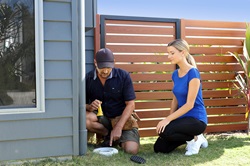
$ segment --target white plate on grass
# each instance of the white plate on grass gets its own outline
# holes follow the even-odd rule
[[[96,153],[106,156],[112,156],[113,154],[117,154],[118,152],[119,151],[115,148],[109,147],[100,147],[102,148],[97,148],[92,151],[95,153]]]

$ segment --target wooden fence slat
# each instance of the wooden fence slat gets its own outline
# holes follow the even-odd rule
[[[196,63],[205,62],[209,63],[213,65],[213,63],[218,62],[223,63],[221,64],[232,63],[237,63],[237,61],[233,56],[225,55],[224,56],[212,55],[207,54],[205,55],[197,56],[195,55],[193,56],[196,62]]]
[[[162,99],[166,100],[164,99],[171,99],[173,98],[173,94],[170,90],[169,92],[136,92],[136,100],[151,100]]]
[[[160,120],[146,120],[142,121],[138,121],[138,126],[139,124],[140,128],[150,128],[154,127],[155,128],[156,127]]]
[[[165,74],[142,74],[134,73],[136,74],[131,73],[130,75],[133,81],[153,81],[151,80],[158,81],[162,81],[171,80],[172,73],[171,75],[171,73]]]
[[[117,25],[115,26],[106,26],[106,33],[114,33],[118,34],[120,33],[124,35],[127,34],[140,34],[147,35],[145,34],[160,35],[169,35],[173,34],[175,30],[172,28],[153,27],[132,26],[129,26]]]
[[[202,29],[193,29],[189,28],[191,29],[186,29],[186,33],[185,31],[186,36],[190,36],[194,37],[197,36],[197,37],[201,36],[212,37],[210,36],[215,37],[241,37],[245,35],[245,31],[226,30],[222,29],[220,30],[216,29],[218,30]]]
[[[152,72],[159,71],[172,72],[175,68],[175,66],[174,65],[162,64],[115,64],[115,67],[121,68],[128,71],[129,72]]]
[[[244,124],[235,124],[219,125],[207,126],[207,130],[206,128],[205,133],[212,133],[221,132],[234,131],[238,130],[239,131],[247,130],[248,126],[248,124],[246,123],[242,123]]]
[[[245,115],[243,114],[239,115],[235,116],[237,115],[224,116],[216,116],[208,117],[208,121],[210,124],[217,123],[228,123],[239,122],[237,123],[242,122],[244,122],[245,121],[246,123]]]
[[[236,73],[235,72],[229,73],[214,73],[208,72],[206,73],[201,73],[201,79],[202,81],[207,80],[218,80],[222,81],[223,79],[223,81],[230,80],[235,80]]]
[[[138,111],[136,112],[139,118],[142,119],[155,117],[153,118],[160,118],[165,117],[169,115],[169,110],[153,110],[149,111]],[[156,126],[152,126],[150,127],[154,127]]]
[[[159,100],[158,100],[154,102],[153,101],[147,102],[135,102],[135,105],[136,109],[150,109],[165,108],[170,108],[171,102],[170,100],[163,101]]]
[[[213,89],[218,89],[218,90],[222,88],[232,88],[234,86],[233,83],[234,82],[222,82],[216,81],[218,82],[202,82],[202,88],[205,89],[210,89],[215,90]]]
[[[114,45],[106,43],[108,44],[105,46],[112,50],[115,54],[118,53],[148,53],[159,54],[166,53],[167,51],[167,47],[162,45],[157,46],[153,45],[142,45],[144,44],[140,45],[130,44],[131,45],[126,44],[122,45]]]
[[[170,64],[168,57],[165,55],[159,55],[155,54],[157,55],[115,55],[115,59],[116,63],[119,62],[159,62],[157,63],[162,62],[169,62]]]
[[[243,50],[242,51],[242,46],[238,47],[191,47],[190,50],[190,54],[220,54],[218,55],[223,54],[227,54],[229,52],[239,52],[237,53],[242,54]],[[161,51],[163,52],[166,50],[162,49]],[[119,50],[120,52],[120,49],[116,49]],[[155,52],[157,51],[155,50],[154,50]]]
[[[208,116],[209,115],[215,115],[220,114],[218,115],[225,114],[245,114],[246,110],[246,107],[244,106],[235,106],[237,107],[232,106],[228,107],[230,106],[226,107],[216,107],[206,108]]]
[[[143,130],[139,129],[139,133],[141,137],[151,137],[158,136],[158,134],[157,134],[155,129],[151,129]]]
[[[174,40],[175,39],[174,36],[171,35],[167,36],[133,36],[118,34],[114,35],[107,35],[106,38],[106,42],[109,43],[141,43],[158,44],[166,44]]]
[[[172,89],[173,85],[172,83],[165,82],[153,83],[155,82],[152,82],[148,83],[134,83],[134,87],[135,91],[150,90],[168,90]]]
[[[239,92],[238,90],[229,90],[231,91],[227,90],[203,90],[203,98],[210,98],[208,99],[215,98],[231,98],[236,97]]]
[[[199,72],[211,72],[212,75],[214,73],[212,72],[221,71],[230,71],[235,73],[237,71],[241,71],[241,66],[240,66],[237,64],[213,64],[212,67],[213,65],[212,69],[211,66],[212,65],[203,65],[197,64],[197,68],[201,71]]]
[[[105,20],[106,25],[109,24],[120,24],[135,25],[145,25],[160,26],[165,27],[163,26],[168,27],[173,27],[175,30],[174,26],[175,28],[175,23],[168,22],[164,22],[150,21],[141,21],[125,20]]]
[[[223,46],[227,45],[231,46],[233,45],[242,46],[243,44],[243,40],[241,39],[224,39],[226,38],[221,39],[211,38],[213,39],[209,38],[205,38],[207,39],[205,41],[204,38],[188,38],[187,36],[186,41],[191,45],[223,45]]]
[[[234,106],[239,105],[244,105],[246,104],[246,100],[243,98],[230,98],[226,99],[204,99],[204,102],[206,106],[229,106],[236,105]]]
[[[185,27],[201,27],[205,28],[203,27],[210,28],[224,28],[228,29],[229,28],[236,29],[240,29],[245,30],[246,26],[246,24],[242,22],[236,22],[216,21],[199,20],[192,20],[184,19],[181,21],[185,21]]]

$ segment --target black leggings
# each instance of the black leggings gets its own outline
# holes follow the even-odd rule
[[[186,143],[186,141],[188,141],[192,140],[195,136],[200,134],[204,132],[206,128],[207,125],[203,122],[195,118],[189,117],[184,117],[186,118],[181,118],[171,121],[166,127],[164,131],[159,136],[154,145],[154,150],[157,154],[159,152],[164,153],[168,153],[172,151],[178,147],[179,146]]]

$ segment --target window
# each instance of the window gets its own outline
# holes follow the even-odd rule
[[[0,0],[0,113],[32,112],[43,111],[44,90],[43,81],[43,52],[42,23],[42,7],[42,2],[33,0]]]

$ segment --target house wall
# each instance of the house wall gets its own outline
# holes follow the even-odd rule
[[[45,112],[43,113],[12,114],[8,115],[0,115],[0,161],[7,160],[26,159],[61,156],[75,155],[79,155],[79,123],[78,119],[79,109],[79,95],[78,66],[79,60],[78,17],[79,8],[76,0],[44,0],[43,3],[44,46],[45,100]],[[85,53],[89,54],[88,49]]]
[[[86,64],[85,63],[86,67],[86,72],[88,72],[92,70],[93,68],[94,70],[94,63],[93,65],[95,51],[94,42],[94,29],[92,29],[85,32],[85,46],[86,60],[85,58]]]

